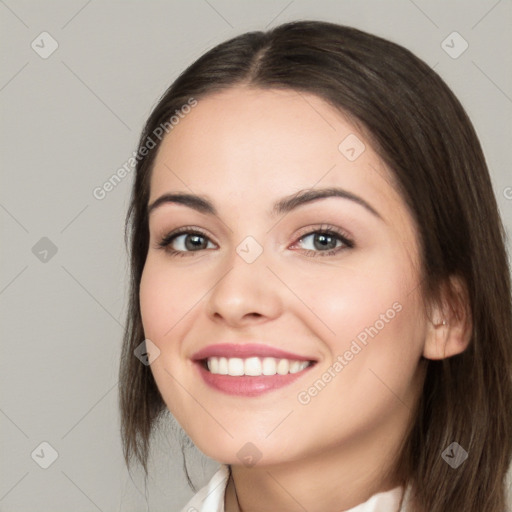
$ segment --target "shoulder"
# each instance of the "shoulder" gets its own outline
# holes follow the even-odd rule
[[[225,491],[229,474],[229,470],[227,465],[221,465],[217,472],[212,477],[208,483],[196,493],[186,505],[182,508],[180,512],[224,512],[224,499]]]

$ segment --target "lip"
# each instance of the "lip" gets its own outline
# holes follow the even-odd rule
[[[250,397],[254,397],[285,387],[304,376],[315,364],[317,360],[308,356],[303,356],[262,344],[230,344],[226,343],[208,346],[195,353],[191,358],[201,377],[206,384],[217,391],[230,395]],[[291,374],[266,376],[235,376],[215,374],[210,373],[203,362],[210,357],[224,357],[228,358],[237,357],[243,358],[254,357],[270,357],[304,361],[313,361],[310,365],[299,372]]]
[[[285,351],[268,345],[260,344],[235,344],[226,343],[211,345],[204,348],[192,355],[191,360],[198,361],[212,357],[224,357],[229,358],[238,357],[242,358],[255,357],[271,357],[288,359],[293,360],[308,361],[312,361],[316,362],[316,359],[309,356],[304,356]]]

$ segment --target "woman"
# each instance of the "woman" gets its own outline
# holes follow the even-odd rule
[[[267,32],[247,33],[217,46],[193,63],[168,89],[149,118],[140,141],[136,174],[127,222],[131,243],[131,301],[120,369],[120,403],[126,464],[135,456],[146,469],[150,436],[159,417],[168,409],[194,443],[205,454],[223,464],[210,483],[182,510],[227,511],[312,511],[505,512],[505,475],[512,456],[511,293],[503,231],[480,143],[460,103],[437,74],[403,47],[353,28],[311,21],[288,23]]]

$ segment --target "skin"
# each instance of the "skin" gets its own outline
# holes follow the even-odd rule
[[[150,366],[158,387],[168,408],[202,453],[220,462],[231,464],[238,497],[243,512],[268,510],[321,512],[348,509],[400,484],[393,474],[393,464],[411,420],[426,372],[420,357],[441,358],[461,352],[467,345],[469,329],[463,319],[454,318],[443,300],[427,314],[420,292],[420,259],[416,225],[393,184],[392,176],[359,129],[318,97],[293,91],[261,90],[240,86],[200,99],[197,106],[165,137],[158,151],[151,180],[150,203],[166,192],[186,192],[209,197],[218,211],[218,218],[177,203],[165,203],[149,215],[150,244],[140,286],[140,304],[145,334],[162,352]],[[206,386],[189,357],[201,348],[221,342],[242,343],[260,342],[315,359],[319,362],[303,377],[286,387],[255,397],[229,396]],[[398,303],[402,308],[307,405],[297,401],[298,392],[308,390],[349,347],[354,338]],[[379,213],[380,218],[352,200],[335,197],[320,199],[282,215],[270,216],[273,203],[300,190],[338,186],[360,197]],[[206,232],[205,249],[174,257],[157,245],[161,238],[181,226],[193,226]],[[355,245],[325,257],[312,238],[325,223],[349,234]],[[337,146],[350,134],[355,134],[367,147],[355,161],[349,161]],[[254,262],[249,264],[235,252],[238,245],[250,234],[264,250]],[[246,467],[236,454],[249,441],[262,453],[255,467]],[[232,484],[226,492],[226,510],[236,510]],[[184,250],[183,236],[172,247]]]

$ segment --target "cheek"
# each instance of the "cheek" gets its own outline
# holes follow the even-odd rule
[[[310,326],[323,341],[327,357],[323,364],[327,370],[341,355],[343,367],[344,378],[336,380],[339,385],[357,384],[362,389],[371,392],[373,386],[380,386],[376,374],[389,384],[405,391],[413,376],[422,352],[425,327],[423,319],[418,274],[415,266],[405,253],[390,249],[377,255],[370,254],[365,258],[358,258],[358,264],[343,263],[331,268],[325,267],[314,273],[314,278],[311,272],[296,273],[294,279],[294,289],[314,315],[305,315],[311,318]]]
[[[333,332],[322,337],[329,354],[322,370],[336,377],[325,379],[334,382],[318,402],[326,407],[330,400],[339,401],[343,396],[344,406],[361,409],[362,402],[366,404],[367,412],[380,410],[380,406],[395,399],[390,389],[399,396],[406,396],[414,381],[419,359],[422,353],[425,328],[422,313],[422,305],[417,273],[405,257],[390,253],[387,258],[385,254],[370,265],[370,259],[357,269],[353,267],[337,268],[331,272],[320,274],[301,291],[309,290],[308,300],[315,305],[314,312]]]
[[[370,273],[356,274],[353,268],[345,272],[338,270],[337,275],[317,277],[314,288],[310,287],[308,300],[315,305],[315,314],[335,332],[322,337],[328,356],[313,377],[304,382],[296,399],[304,407],[303,411],[312,423],[310,432],[322,431],[334,441],[341,435],[340,425],[345,425],[344,433],[361,432],[373,428],[394,414],[407,412],[417,388],[417,370],[422,348],[421,299],[414,285],[414,275],[404,279],[404,273],[400,266],[384,266]]]
[[[158,256],[149,255],[141,277],[139,297],[142,321],[146,337],[158,344],[163,342],[164,338],[171,336],[171,331],[178,322],[187,315],[204,293],[204,285],[199,287],[197,279],[191,279],[186,270],[177,270]]]
[[[405,316],[402,311],[407,310],[407,317],[418,309],[416,293],[417,281],[416,275],[407,265],[403,258],[381,255],[380,258],[369,257],[365,260],[359,259],[356,266],[348,262],[330,267],[320,267],[313,272],[308,268],[288,274],[289,281],[303,302],[328,329],[330,333],[327,338],[343,345],[343,340],[350,340],[374,325],[380,331],[394,323],[396,329],[401,323],[399,319]]]
[[[165,306],[171,298],[171,294],[167,294],[166,291],[168,289],[165,277],[160,274],[157,267],[148,257],[142,274],[139,291],[141,315],[145,336],[155,342],[159,339],[165,326]],[[172,304],[169,304],[168,311],[172,310]]]
[[[188,369],[182,363],[180,357],[181,344],[180,337],[184,335],[183,330],[186,326],[186,322],[180,322],[198,299],[193,300],[194,290],[189,286],[184,286],[187,282],[183,272],[173,271],[165,261],[161,261],[153,255],[149,255],[141,277],[139,294],[141,315],[145,338],[151,340],[160,350],[159,356],[151,363],[150,368],[158,388],[167,407],[176,417],[180,418],[180,412],[188,410],[187,397],[176,382],[185,382],[184,374]]]

